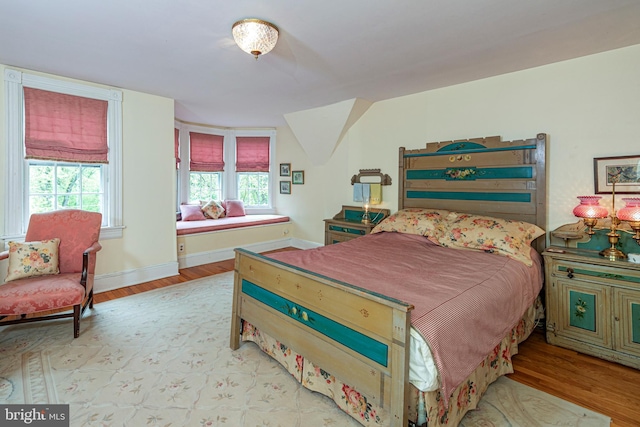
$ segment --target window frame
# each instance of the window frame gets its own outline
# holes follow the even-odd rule
[[[11,69],[5,69],[5,117],[7,131],[5,185],[5,206],[12,206],[5,214],[4,234],[2,238],[6,240],[24,240],[29,220],[28,201],[28,160],[24,158],[24,96],[23,87],[27,87],[95,99],[108,101],[107,125],[109,153],[108,157],[109,163],[103,166],[107,185],[104,189],[105,194],[103,220],[100,239],[121,238],[123,229],[122,188],[122,91],[51,78]]]
[[[274,204],[275,197],[274,192],[277,180],[275,165],[275,155],[276,133],[275,129],[226,129],[185,123],[176,121],[174,126],[179,129],[179,149],[181,161],[179,171],[178,199],[180,203],[188,203],[189,192],[189,169],[188,165],[189,155],[189,132],[196,132],[223,136],[225,169],[222,173],[222,199],[237,199],[238,192],[237,185],[237,174],[235,170],[236,156],[236,136],[242,137],[247,136],[270,137],[270,160],[268,205],[257,207],[245,206],[246,214],[274,214],[276,210]]]

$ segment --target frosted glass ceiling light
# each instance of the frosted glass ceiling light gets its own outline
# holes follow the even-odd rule
[[[232,29],[232,33],[235,41],[242,50],[254,56],[257,60],[259,55],[263,55],[271,51],[275,46],[278,38],[279,32],[278,28],[274,25],[268,22],[258,19],[253,18],[241,20],[233,24]]]

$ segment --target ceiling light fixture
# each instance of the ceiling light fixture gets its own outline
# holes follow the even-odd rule
[[[235,41],[242,50],[254,56],[257,60],[259,55],[263,55],[271,51],[275,46],[278,39],[279,31],[276,26],[268,22],[258,19],[252,18],[238,21],[232,25],[232,33]]]

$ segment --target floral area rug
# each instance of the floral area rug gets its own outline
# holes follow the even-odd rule
[[[264,354],[252,343],[245,343],[235,352],[230,350],[229,342],[233,273],[226,273],[98,304],[82,318],[80,338],[73,339],[73,326],[69,319],[0,327],[0,403],[62,403],[70,405],[71,426],[256,426],[260,427],[321,426],[358,426],[357,422],[337,408],[328,398],[305,389],[276,362]],[[463,426],[534,426],[552,425],[609,426],[605,416],[598,425],[585,423],[598,415],[507,379],[491,386],[479,409],[466,416]],[[525,388],[528,398],[514,392],[517,388]]]

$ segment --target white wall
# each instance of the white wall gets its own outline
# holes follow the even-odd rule
[[[313,174],[303,194],[293,193],[285,204],[296,212],[284,212],[296,219],[299,230],[310,240],[323,242],[322,219],[337,212],[342,204],[352,204],[350,178],[361,168],[379,168],[393,178],[393,186],[383,188],[383,206],[397,211],[398,147],[422,148],[426,142],[497,135],[506,140],[529,138],[541,132],[548,133],[550,142],[547,153],[549,222],[550,231],[563,224],[576,222],[570,211],[578,202],[575,196],[594,194],[593,158],[625,155],[640,154],[640,45],[472,82],[375,103],[351,129],[327,164],[313,169]],[[278,156],[291,152],[288,158],[305,165],[304,155],[294,136],[278,128]],[[603,197],[602,204],[610,203],[610,198]]]

